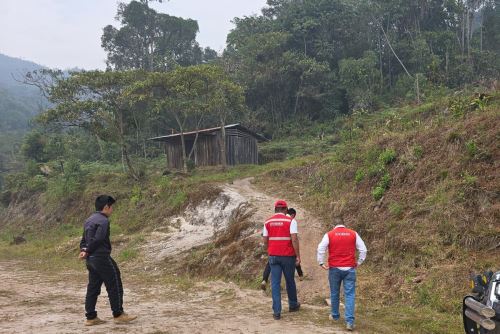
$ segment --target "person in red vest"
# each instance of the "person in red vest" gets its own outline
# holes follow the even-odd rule
[[[332,230],[325,234],[317,249],[317,260],[322,268],[329,271],[329,281],[331,296],[331,313],[329,318],[334,321],[338,321],[340,317],[339,306],[340,286],[343,285],[345,302],[345,320],[347,330],[352,331],[354,328],[355,295],[356,275],[356,267],[362,264],[366,258],[367,248],[358,233],[344,226],[342,218],[335,218],[334,221],[336,225]],[[324,263],[324,256],[328,248],[328,267]],[[356,259],[356,249],[359,253],[357,261]]]
[[[271,271],[270,267],[269,262],[267,262],[263,274],[263,279],[261,283],[261,290],[266,291],[268,281]],[[292,219],[292,224],[297,224],[298,227],[298,224],[296,220],[295,221],[296,214],[297,214],[295,209],[293,208],[288,208],[287,212],[287,216],[291,217]],[[304,277],[304,274],[302,268],[300,264],[299,264],[297,265],[296,266],[296,270],[300,281],[302,281]]]
[[[286,202],[282,200],[275,201],[275,214],[264,223],[263,234],[264,245],[268,252],[271,271],[271,279],[273,318],[278,321],[281,317],[281,288],[280,286],[282,273],[285,278],[288,297],[289,308],[289,312],[297,312],[300,308],[300,303],[298,302],[295,281],[294,279],[295,267],[300,264],[300,255],[297,224],[292,218],[286,215],[288,206]]]

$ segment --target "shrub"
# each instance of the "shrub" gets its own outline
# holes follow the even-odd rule
[[[385,150],[380,154],[378,159],[381,164],[386,165],[387,165],[395,161],[397,155],[394,149],[390,148],[392,149],[387,149]]]
[[[369,166],[367,173],[367,174],[369,177],[373,177],[382,175],[387,172],[386,171],[385,166],[379,163],[376,163]]]
[[[167,203],[169,207],[175,210],[177,210],[181,208],[187,200],[188,199],[187,194],[183,191],[179,190],[173,195],[168,198]]]
[[[401,205],[400,204],[396,202],[393,202],[389,204],[389,211],[392,215],[397,216],[398,216],[402,213],[403,209]]]
[[[27,160],[29,161],[26,161],[24,168],[26,174],[31,177],[40,174],[40,169],[38,165],[35,161],[31,160]]]
[[[69,160],[64,167],[64,172],[62,176],[57,176],[53,179],[49,180],[47,188],[47,194],[49,198],[55,201],[61,201],[70,200],[75,197],[79,196],[85,180],[85,172],[81,170],[81,166],[79,162],[75,160]]]
[[[194,161],[192,159],[188,159],[186,163],[188,172],[190,172],[194,171],[196,166]]]
[[[390,174],[386,172],[379,181],[377,185],[372,191],[372,195],[375,200],[378,200],[382,198],[386,191],[389,187],[391,179]]]
[[[455,118],[460,118],[464,117],[466,113],[470,110],[470,103],[469,99],[463,96],[459,96],[454,99],[450,101],[449,108],[452,114]]]
[[[413,147],[413,155],[416,159],[420,159],[423,155],[423,150],[422,146],[418,145],[417,145]]]
[[[5,189],[9,190],[13,192],[17,192],[21,190],[28,181],[29,179],[28,175],[25,173],[13,173],[15,174],[10,174],[6,175],[5,180]]]
[[[132,191],[130,195],[130,202],[132,206],[137,206],[142,197],[141,188],[139,185],[135,185],[132,190]]]
[[[468,186],[472,186],[471,187],[475,185],[477,181],[477,177],[473,175],[469,174],[467,171],[463,173],[462,178],[463,176],[464,185]]]
[[[382,198],[385,193],[385,189],[379,186],[376,186],[372,191],[372,195],[375,200],[378,200]]]
[[[36,175],[29,180],[28,181],[26,185],[27,190],[32,193],[40,192],[44,192],[47,188],[47,181],[45,177],[41,175]]]
[[[466,150],[468,155],[470,158],[474,158],[479,152],[479,150],[475,141],[474,140],[470,140],[465,143]]]
[[[259,163],[261,164],[265,164],[274,161],[282,161],[286,159],[288,155],[288,149],[284,147],[278,146],[269,146],[267,147],[263,147],[259,152]]]
[[[359,183],[365,178],[366,174],[364,170],[362,169],[358,169],[355,174],[355,182],[358,183]]]
[[[391,179],[390,174],[388,173],[386,173],[381,179],[379,183],[379,187],[380,186],[385,189],[388,189]]]

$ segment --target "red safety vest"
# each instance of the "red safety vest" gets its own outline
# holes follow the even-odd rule
[[[273,256],[294,256],[296,255],[292,244],[290,231],[290,227],[292,218],[285,215],[281,213],[277,213],[266,221],[265,226],[268,233],[268,255]]]
[[[355,256],[356,250],[356,232],[352,230],[348,229],[344,227],[338,227],[328,232],[329,244],[329,267],[356,267],[357,265]]]

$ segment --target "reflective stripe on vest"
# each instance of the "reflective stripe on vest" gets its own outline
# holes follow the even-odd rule
[[[356,232],[352,230],[348,229],[344,227],[338,227],[328,232],[329,244],[329,267],[357,267],[355,256],[356,250]]]
[[[279,213],[276,214],[266,221],[265,226],[268,233],[268,255],[273,256],[295,256],[295,252],[292,244],[290,231],[290,227],[292,219],[283,214]]]

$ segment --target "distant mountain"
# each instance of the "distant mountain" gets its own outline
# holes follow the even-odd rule
[[[22,130],[28,128],[30,119],[40,111],[40,106],[44,104],[45,102],[37,88],[23,84],[17,81],[21,79],[26,72],[44,68],[42,66],[32,62],[0,54],[0,131],[13,130]]]

